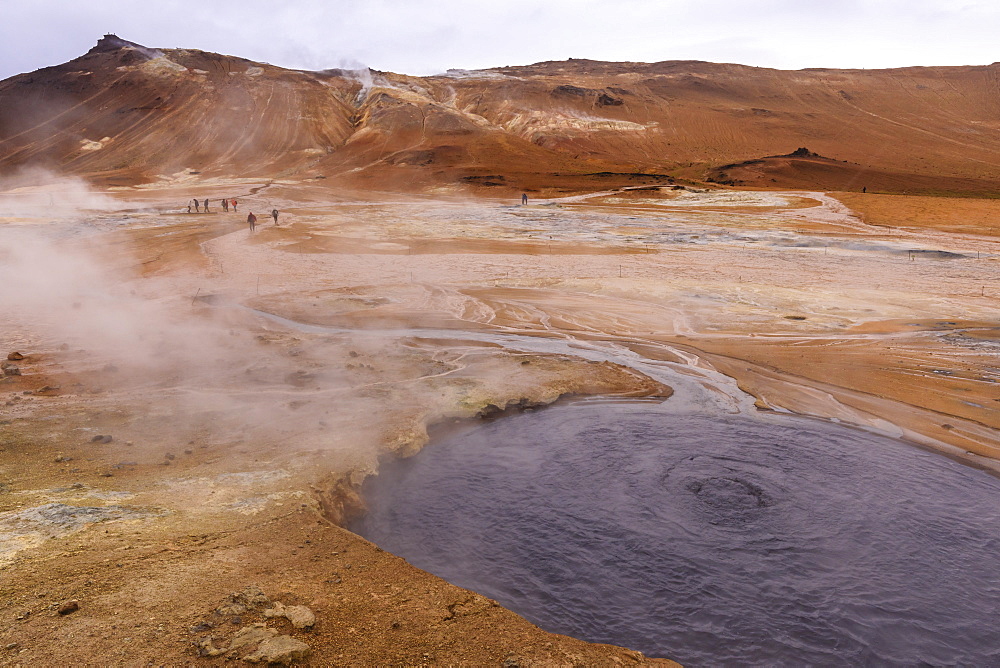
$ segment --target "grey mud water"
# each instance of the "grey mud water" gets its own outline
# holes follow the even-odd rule
[[[421,568],[493,598],[546,629],[593,641],[624,645],[654,656],[672,656],[686,665],[996,665],[1000,660],[1000,582],[1000,479],[897,440],[833,424],[779,415],[716,416],[667,412],[657,406],[583,403],[505,418],[431,445],[411,459],[389,462],[363,489],[371,510],[351,528]]]

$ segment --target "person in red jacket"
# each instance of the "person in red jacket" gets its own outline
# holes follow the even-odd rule
[[[248,216],[247,221],[250,227],[250,231],[253,232],[255,228],[256,221],[256,217],[251,211]]]
[[[237,201],[236,199],[232,199],[231,202],[233,207],[233,211],[236,212],[237,212]]]

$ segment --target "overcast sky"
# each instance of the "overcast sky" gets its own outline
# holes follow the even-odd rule
[[[0,19],[4,28],[0,46],[0,78],[67,61],[87,51],[106,31],[150,47],[184,47],[224,53],[286,67],[313,69],[366,65],[376,69],[425,75],[453,68],[471,69],[573,58],[644,61],[692,59],[790,69],[809,67],[875,68],[914,65],[989,64],[1000,59],[1000,0],[544,0],[188,0],[140,2],[136,0],[0,0]]]

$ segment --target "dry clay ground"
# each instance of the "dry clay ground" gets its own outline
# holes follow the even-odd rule
[[[988,468],[1000,458],[1000,318],[1000,241],[935,223],[935,212],[916,214],[920,227],[893,227],[882,196],[854,197],[852,208],[882,217],[873,228],[829,194],[666,189],[617,191],[518,206],[496,201],[334,194],[293,182],[134,189],[120,193],[119,209],[80,215],[72,225],[29,216],[5,220],[4,232],[42,231],[38,254],[22,275],[39,288],[1,325],[3,342],[26,356],[2,382],[0,469],[0,665],[206,665],[272,657],[312,665],[603,665],[655,663],[634,652],[546,633],[487,599],[425,574],[337,525],[364,507],[356,488],[382,457],[414,455],[428,439],[428,427],[544,404],[564,395],[611,394],[660,397],[701,411],[787,410],[879,430]],[[241,213],[186,214],[171,201],[240,193]],[[254,234],[244,224],[246,209],[282,211],[279,227],[262,217]],[[36,281],[71,266],[75,280]]]

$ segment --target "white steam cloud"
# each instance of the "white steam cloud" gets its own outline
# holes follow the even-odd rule
[[[76,177],[58,175],[40,168],[26,168],[14,174],[0,179],[0,217],[15,217],[36,216],[65,218],[86,210],[97,211],[105,211],[112,210],[120,206],[113,198],[94,192],[84,180]]]

